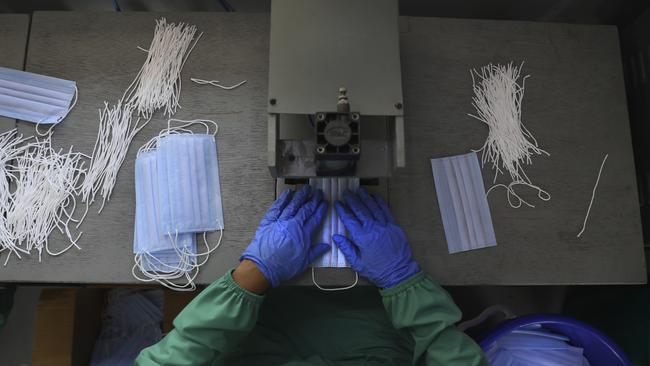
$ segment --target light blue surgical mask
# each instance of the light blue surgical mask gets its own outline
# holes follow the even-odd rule
[[[0,115],[7,117],[39,124],[56,124],[63,120],[76,102],[77,89],[76,82],[48,76],[1,67],[0,68]]]
[[[224,229],[222,202],[221,199],[216,142],[215,137],[209,134],[198,134],[182,133],[168,135],[159,139],[157,149],[158,183],[160,207],[160,222],[162,230],[170,234],[179,233],[206,232]]]
[[[435,186],[449,253],[453,253],[482,248],[496,245],[496,240],[480,167],[476,153],[472,152],[468,154],[432,159],[431,163]]]
[[[196,252],[196,237],[194,233],[181,233],[171,236],[167,235],[161,228],[159,218],[160,207],[157,181],[158,177],[156,151],[150,150],[139,154],[136,160],[135,171],[136,215],[133,248],[137,263],[139,263],[142,271],[167,273],[191,270],[195,260],[193,256]]]

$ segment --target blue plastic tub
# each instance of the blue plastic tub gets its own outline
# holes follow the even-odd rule
[[[510,320],[502,324],[485,336],[480,339],[479,343],[484,352],[497,340],[501,337],[523,327],[529,326],[537,324],[558,334],[568,337],[571,341],[572,345],[583,348],[585,356],[592,366],[632,366],[633,364],[618,345],[601,332],[585,323],[571,318],[555,315],[530,315]]]

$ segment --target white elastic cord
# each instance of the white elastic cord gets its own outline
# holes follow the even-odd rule
[[[354,287],[358,284],[359,277],[357,272],[353,272],[355,273],[355,282],[350,285],[343,287],[339,287],[333,288],[323,287],[317,283],[316,279],[315,278],[315,267],[312,266],[311,269],[312,281],[315,286],[319,289],[323,291],[339,291],[346,290],[350,289]]]
[[[145,282],[156,282],[170,289],[178,291],[193,291],[196,287],[194,281],[199,272],[199,268],[208,261],[210,254],[220,246],[223,238],[223,229],[220,229],[220,234],[216,245],[211,249],[207,241],[206,233],[203,233],[203,237],[207,250],[200,253],[192,253],[185,247],[178,247],[178,233],[168,235],[170,236],[172,247],[179,256],[179,262],[178,266],[173,266],[163,262],[154,256],[146,252],[134,255],[134,265],[132,268],[132,276],[138,280]],[[144,262],[153,263],[153,268],[162,269],[165,271],[159,272],[146,270],[144,266]],[[178,283],[177,279],[185,278],[185,283]],[[196,259],[204,255],[206,257],[200,262]],[[136,271],[137,268],[144,277],[139,276]]]
[[[77,243],[82,233],[74,236],[70,229],[70,223],[76,221],[73,216],[77,206],[77,196],[80,191],[81,181],[85,174],[85,155],[74,152],[72,146],[66,151],[52,149],[50,134],[45,139],[27,143],[9,154],[3,153],[4,157],[13,156],[14,165],[9,165],[4,161],[7,176],[13,181],[15,188],[11,193],[0,194],[2,197],[0,218],[0,236],[3,249],[9,249],[9,253],[21,258],[19,252],[30,255],[34,249],[38,254],[39,261],[42,260],[43,247],[48,255],[55,256],[62,254],[73,247],[79,248]],[[68,239],[70,244],[62,250],[52,251],[49,247],[49,236],[55,228]],[[0,146],[5,142],[4,135],[0,135]],[[16,140],[22,143],[27,140],[17,136]],[[5,266],[8,261],[9,254],[5,260]]]
[[[193,273],[185,272],[178,272],[167,274],[163,274],[145,271],[143,267],[142,261],[142,257],[148,254],[136,254],[134,257],[135,264],[132,268],[132,275],[138,280],[145,282],[156,282],[172,290],[179,291],[194,291],[196,287],[193,281],[199,273],[197,268]],[[186,281],[184,284],[179,284],[171,281],[182,277],[185,277]],[[136,272],[137,267],[144,276],[145,277],[140,277]]]
[[[180,130],[193,125],[198,124],[203,125],[206,129],[206,134],[210,133],[209,127],[207,123],[211,123],[214,127],[214,131],[212,135],[216,136],[219,129],[219,125],[215,121],[206,119],[197,119],[189,120],[173,119],[173,118],[168,120],[168,124],[167,131]],[[178,122],[183,123],[182,125],[173,127],[171,125],[172,122]],[[166,129],[160,132],[162,134]]]
[[[522,167],[531,164],[533,155],[551,155],[540,147],[532,134],[521,121],[521,109],[525,86],[525,81],[529,76],[520,77],[523,63],[517,68],[512,62],[506,65],[496,65],[490,64],[478,70],[470,70],[474,94],[471,102],[477,113],[468,115],[486,124],[489,129],[488,136],[482,147],[474,152],[481,152],[481,163],[483,167],[487,163],[495,170],[494,183],[499,175],[507,171],[512,182],[508,184],[497,184],[490,188],[489,192],[496,187],[505,187],[508,193],[508,201],[511,207],[517,208],[524,204],[530,207],[535,206],[523,200],[512,188],[517,185],[523,185],[536,189],[541,200],[547,201],[551,198],[548,192],[533,184]],[[518,200],[513,203],[512,197]]]
[[[210,85],[226,90],[231,90],[236,88],[246,83],[247,81],[248,80],[244,80],[236,84],[229,86],[220,85],[218,80],[209,80],[211,81],[195,78],[190,78],[190,80],[197,84],[202,85],[206,85],[206,84]]]
[[[608,156],[606,153],[602,161],[598,174],[597,179],[593,188],[591,197],[589,205],[584,219],[581,231],[578,233],[576,237],[579,238],[584,232],[586,228],[587,221],[590,214],[590,212],[595,196],[596,190],[598,186],[602,171]]]
[[[550,194],[546,191],[537,186],[527,182],[512,182],[508,185],[502,184],[495,184],[486,192],[486,196],[489,196],[490,193],[494,188],[501,187],[505,188],[507,192],[507,198],[509,205],[513,208],[519,208],[524,204],[529,207],[534,208],[535,206],[526,201],[517,194],[514,189],[515,186],[520,185],[526,186],[537,190],[537,195],[540,200],[545,201],[551,200]],[[517,199],[516,203],[513,203],[512,197]]]
[[[100,112],[100,124],[88,172],[84,181],[81,194],[83,202],[90,207],[98,193],[102,198],[100,213],[111,196],[118,173],[125,159],[130,144],[136,135],[150,122],[154,112],[161,109],[164,115],[172,116],[180,106],[179,101],[181,89],[181,81],[180,74],[187,59],[201,37],[202,33],[195,37],[197,27],[181,23],[167,23],[165,18],[157,19],[153,39],[148,49],[140,48],[147,53],[147,58],[133,80],[115,106],[110,106],[105,102],[104,108]],[[86,218],[87,210],[78,224]]]
[[[134,103],[137,114],[149,119],[156,109],[162,109],[163,113],[169,116],[173,115],[180,106],[179,101],[181,86],[180,73],[188,57],[201,37],[202,33],[196,37],[197,27],[183,23],[167,23],[165,17],[157,20],[153,38],[148,49],[137,47],[147,53],[147,58],[133,83],[127,89],[124,94],[124,99]]]
[[[42,121],[37,122],[35,126],[36,133],[40,136],[43,137],[48,135],[51,134],[55,126],[66,117],[76,104],[78,99],[78,89],[75,83],[74,87],[75,93],[74,93],[72,102],[65,114],[58,119],[56,123],[52,123],[51,125],[45,133],[41,133],[39,129],[39,127],[42,123]]]
[[[179,134],[184,133],[193,134],[194,132],[187,128],[195,124],[201,125],[206,128],[206,134],[210,134],[210,127],[208,123],[212,124],[214,127],[214,132],[211,134],[216,136],[217,132],[218,134],[219,126],[215,121],[206,119],[183,120],[179,119],[168,119],[167,128],[160,131],[158,135],[153,137],[138,149],[136,157],[145,152],[151,151],[156,149],[160,138],[173,134]],[[180,122],[183,124],[176,126],[172,126],[172,122]]]

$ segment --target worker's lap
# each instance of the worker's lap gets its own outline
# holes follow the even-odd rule
[[[376,288],[363,286],[341,293],[325,293],[312,288],[296,287],[283,287],[270,290],[262,307],[257,325],[249,335],[223,363],[228,365],[247,364],[268,364],[290,365],[295,364],[321,365],[334,363],[339,364],[408,364],[412,356],[411,341],[394,329],[381,302],[381,298]]]

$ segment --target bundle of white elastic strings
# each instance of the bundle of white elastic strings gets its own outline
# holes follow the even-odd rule
[[[468,114],[484,123],[490,128],[485,144],[478,151],[482,152],[482,164],[489,163],[495,171],[494,182],[496,182],[499,173],[504,174],[504,170],[509,173],[511,180],[509,184],[496,184],[488,190],[488,194],[496,187],[506,187],[508,200],[511,207],[517,208],[524,204],[530,207],[535,207],[524,200],[515,192],[514,187],[519,186],[526,186],[537,190],[538,198],[544,201],[550,200],[550,194],[538,186],[534,185],[524,171],[524,166],[532,163],[532,155],[551,155],[539,147],[537,141],[521,121],[521,110],[525,80],[528,76],[521,77],[521,68],[510,63],[506,65],[496,65],[490,64],[478,70],[471,70],[474,94],[472,105],[476,108],[476,115]],[[513,203],[512,196],[517,200]]]
[[[0,221],[0,251],[8,251],[4,264],[6,265],[12,254],[22,259],[21,254],[28,255],[35,249],[41,261],[43,249],[51,256],[58,256],[73,247],[79,248],[77,242],[81,234],[73,235],[70,228],[71,223],[78,221],[73,217],[77,204],[77,197],[85,171],[84,167],[86,155],[72,151],[72,146],[66,151],[52,149],[51,134],[42,140],[22,138],[14,130],[0,135],[0,154],[3,160],[2,168],[15,188],[11,189],[7,181],[2,182],[1,200],[3,217]],[[50,250],[48,237],[56,229],[70,241],[70,245],[58,251]],[[11,163],[6,159],[12,158]]]
[[[210,254],[220,246],[223,238],[223,229],[221,229],[217,243],[211,247],[207,239],[207,233],[202,233],[203,243],[207,249],[202,252],[193,253],[186,248],[178,245],[178,233],[167,233],[170,239],[173,250],[178,254],[180,260],[176,267],[163,262],[148,252],[134,254],[134,265],[132,269],[132,275],[137,279],[144,282],[156,282],[170,289],[178,291],[192,291],[196,289],[194,281],[199,272],[200,267],[208,261]],[[214,126],[213,136],[218,133],[219,127],[217,123],[211,120],[203,119],[188,120],[168,119],[167,128],[160,131],[159,135],[151,139],[138,149],[138,156],[145,152],[155,150],[160,139],[168,135],[186,133],[192,134],[195,132],[189,128],[193,125],[200,125],[206,128],[206,134],[210,134],[210,125]],[[147,270],[147,264],[153,264],[153,268],[164,268],[165,272]],[[184,279],[184,282],[179,282],[178,279]],[[173,127],[173,123],[181,123]]]
[[[153,39],[147,51],[147,59],[133,81],[115,105],[111,106],[106,102],[100,113],[100,125],[88,173],[81,189],[82,201],[86,203],[86,212],[99,193],[102,198],[101,212],[105,204],[109,200],[121,166],[124,161],[130,145],[136,135],[151,119],[156,110],[162,110],[165,115],[172,116],[180,106],[179,101],[181,89],[181,71],[190,53],[202,35],[195,36],[197,27],[181,23],[168,23],[165,18],[157,20]]]

